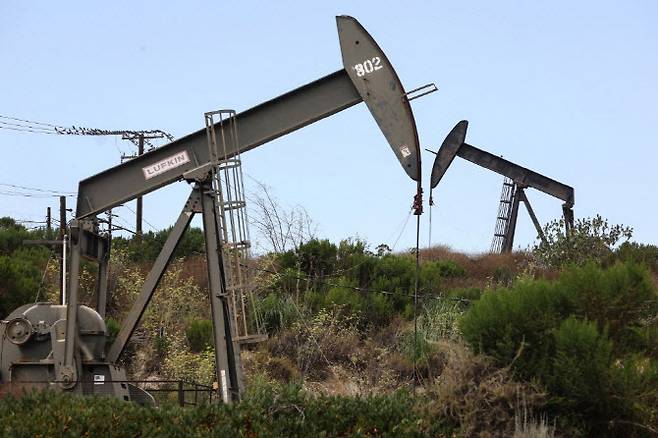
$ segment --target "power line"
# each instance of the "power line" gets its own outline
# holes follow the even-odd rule
[[[137,146],[140,136],[143,138],[145,136],[151,139],[158,138],[165,138],[169,141],[173,141],[174,137],[169,133],[159,129],[151,130],[112,130],[77,126],[73,125],[69,127],[19,118],[10,116],[0,115],[0,129],[7,129],[17,131],[53,135],[103,136],[122,136],[122,138],[128,140]],[[154,146],[148,140],[144,140],[150,146]]]
[[[20,192],[4,191],[0,190],[0,195],[9,196],[16,196],[32,198],[51,198],[56,197],[54,198],[60,197],[60,195],[52,194],[33,194]],[[63,195],[61,196],[70,197],[75,197],[75,195]]]
[[[142,218],[146,224],[150,226],[153,231],[157,231],[156,227],[152,225],[149,221],[145,220],[147,219],[143,217]],[[137,215],[135,211],[127,205],[123,204],[123,206],[136,216]]]
[[[0,183],[0,186],[2,186],[25,190],[55,194],[60,195],[75,195],[75,192],[67,192],[59,190],[46,189],[40,188],[30,187],[12,184],[6,183]]]

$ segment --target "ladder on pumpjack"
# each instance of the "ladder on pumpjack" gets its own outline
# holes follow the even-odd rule
[[[513,243],[513,236],[510,236],[510,231],[514,226],[513,222],[515,217],[513,213],[514,208],[517,204],[513,201],[517,194],[517,188],[515,183],[511,178],[505,177],[503,183],[493,238],[490,250],[493,253],[498,253],[510,251]]]
[[[212,176],[213,194],[216,198],[218,225],[223,257],[223,268],[231,313],[231,322],[235,330],[234,341],[243,344],[264,341],[267,337],[254,297],[253,276],[247,274],[251,246],[249,234],[240,150],[230,150],[226,145],[239,145],[236,113],[232,110],[218,110],[205,113],[206,132],[210,156],[213,163]]]

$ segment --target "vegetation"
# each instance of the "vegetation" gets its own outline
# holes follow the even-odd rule
[[[569,264],[582,265],[590,261],[601,262],[611,259],[614,248],[618,243],[628,241],[632,236],[633,228],[622,225],[610,225],[607,220],[598,215],[593,218],[585,218],[577,219],[568,234],[565,230],[565,222],[563,218],[548,223],[543,230],[546,240],[541,242],[534,247],[533,252],[538,259],[549,267],[559,268]]]
[[[291,232],[289,236],[271,236],[281,250],[250,261],[258,296],[258,309],[270,337],[266,343],[244,347],[242,354],[248,387],[244,402],[233,406],[218,406],[145,408],[106,399],[82,399],[54,394],[34,394],[15,399],[0,400],[0,422],[4,435],[83,435],[104,434],[137,436],[222,434],[282,436],[321,435],[540,436],[602,435],[653,436],[658,429],[658,246],[630,242],[632,229],[597,218],[578,221],[572,234],[564,236],[559,221],[546,227],[549,245],[540,244],[531,251],[511,254],[464,255],[439,246],[421,252],[418,304],[414,313],[415,257],[411,252],[392,253],[384,244],[371,251],[366,242],[355,238],[336,243]],[[193,229],[164,277],[123,359],[134,379],[179,379],[211,385],[215,374],[202,232]],[[29,230],[7,218],[0,220],[0,310],[4,316],[19,305],[39,300],[56,300],[58,275],[47,248],[21,246],[22,240],[45,237],[44,230]],[[140,290],[149,267],[166,238],[167,230],[129,239],[115,237],[110,265],[110,290],[107,322],[108,340],[112,340]],[[94,303],[93,265],[82,265],[80,298],[82,303]],[[308,228],[301,214],[285,229]],[[38,403],[42,408],[37,413],[23,408]]]
[[[9,217],[0,218],[0,318],[4,318],[17,307],[35,301],[38,293],[42,288],[42,273],[49,259],[49,250],[43,247],[22,245],[23,240],[36,239],[49,237],[44,230],[30,231]]]
[[[485,294],[464,316],[461,326],[465,338],[474,350],[492,356],[500,366],[509,366],[525,380],[538,380],[548,390],[552,414],[571,418],[590,434],[630,435],[658,428],[658,359],[655,355],[655,338],[646,337],[648,333],[655,333],[658,323],[658,296],[648,271],[630,263],[617,264],[606,270],[591,263],[581,268],[572,267],[565,271],[557,281],[530,280],[518,282],[511,288]]]

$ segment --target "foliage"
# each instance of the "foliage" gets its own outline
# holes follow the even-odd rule
[[[641,244],[634,242],[624,242],[615,250],[614,257],[615,260],[626,261],[630,261],[645,265],[655,273],[658,273],[658,246],[649,244]]]
[[[582,265],[589,261],[602,262],[611,256],[614,247],[623,240],[628,241],[632,236],[633,228],[622,225],[609,225],[607,220],[598,215],[593,218],[576,219],[572,230],[567,234],[565,230],[565,223],[563,218],[550,222],[545,226],[544,231],[546,242],[541,242],[533,247],[533,253],[541,262],[550,267],[559,268],[570,263]]]
[[[541,280],[526,280],[518,282],[511,288],[486,293],[466,313],[461,324],[462,332],[475,351],[491,355],[500,366],[509,366],[525,380],[538,380],[550,391],[553,410],[581,423],[590,433],[609,434],[641,434],[645,426],[656,428],[657,404],[652,404],[658,395],[658,382],[653,371],[658,364],[637,338],[637,332],[657,325],[658,297],[647,272],[636,265],[627,263],[604,269],[593,264],[567,269],[554,284]],[[625,365],[633,357],[634,366]]]
[[[304,305],[313,311],[340,306],[343,311],[361,319],[363,325],[379,327],[388,323],[397,315],[402,314],[409,318],[413,313],[409,306],[415,289],[415,261],[412,255],[384,253],[380,256],[369,251],[365,242],[357,239],[346,239],[336,245],[326,240],[312,239],[300,245],[297,250],[291,250],[275,256],[278,274],[271,275],[267,288],[270,292],[266,299],[265,311],[276,304],[286,302],[283,298],[274,298],[271,294],[281,297],[293,296],[300,307]],[[440,260],[421,263],[419,283],[420,294],[433,295],[441,288],[445,279],[463,278],[466,274],[465,268],[453,260]],[[270,318],[270,326],[275,329],[279,324]]]
[[[331,311],[322,309],[317,314],[297,320],[289,329],[270,341],[270,351],[274,354],[289,358],[295,362],[303,377],[322,378],[328,375],[331,363],[351,363],[351,355],[359,341],[359,333],[356,320],[352,316],[340,313],[340,308],[335,308]]]
[[[186,330],[186,337],[190,350],[194,353],[199,353],[213,346],[213,332],[212,321],[205,319],[196,319],[191,321]]]
[[[214,351],[212,347],[207,348],[198,354],[188,351],[179,342],[168,346],[168,353],[164,359],[162,366],[162,371],[165,377],[174,380],[181,380],[200,384],[211,385],[215,379],[215,360]]]
[[[150,231],[140,236],[135,235],[129,238],[118,236],[112,239],[113,250],[122,250],[126,251],[128,258],[133,262],[153,262],[163,247],[173,227],[158,231]],[[197,254],[204,254],[205,250],[205,241],[203,232],[200,228],[192,227],[185,232],[173,255],[174,258],[187,257]]]
[[[424,311],[418,321],[419,329],[425,338],[431,341],[448,340],[457,341],[461,336],[459,322],[464,312],[464,306],[458,301],[447,299],[437,299],[429,302],[424,305]]]
[[[109,347],[115,340],[120,330],[120,324],[115,319],[110,317],[106,319],[105,324],[106,322],[106,328],[107,332],[106,337],[107,337],[106,344]]]
[[[278,437],[301,436],[428,436],[449,435],[452,431],[445,426],[442,418],[435,418],[426,408],[427,402],[406,392],[398,392],[388,395],[361,397],[313,397],[296,386],[285,386],[280,388],[262,387],[249,393],[243,402],[231,405],[202,405],[191,408],[180,408],[176,406],[165,406],[155,409],[104,397],[82,397],[50,392],[34,393],[16,399],[9,397],[0,401],[0,430],[3,436],[73,436],[154,437],[259,436]]]
[[[33,239],[35,240],[47,237],[45,230],[37,230],[31,231],[18,224],[12,218],[4,217],[0,219],[0,318],[4,318],[19,306],[29,303],[34,302],[41,287],[43,272],[49,259],[49,252],[46,248],[38,246],[23,246],[23,240]],[[40,298],[45,299],[43,294]]]
[[[289,296],[284,296],[274,293],[270,293],[266,296],[258,301],[258,312],[261,316],[267,333],[273,334],[282,329],[290,327],[293,323],[299,319],[300,315],[300,310],[295,303],[293,298]]]

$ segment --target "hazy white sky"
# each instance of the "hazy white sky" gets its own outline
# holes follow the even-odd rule
[[[220,108],[243,110],[342,68],[334,15],[354,15],[382,46],[407,89],[435,81],[440,91],[412,102],[423,147],[436,149],[452,126],[461,119],[470,120],[468,142],[573,186],[576,194],[575,217],[600,215],[635,228],[635,240],[658,243],[656,190],[658,71],[658,3],[651,1],[586,1],[340,2],[163,2],[159,1],[69,2],[3,0],[0,6],[0,114],[50,123],[112,129],[164,129],[179,137],[203,127],[203,112]],[[334,240],[357,235],[373,244],[393,243],[404,223],[415,187],[400,167],[364,104],[359,105],[245,154],[245,173],[269,185],[283,204],[304,206],[319,226],[319,235]],[[23,133],[0,129],[0,183],[75,192],[78,181],[119,163],[120,152],[134,152],[130,144],[114,138],[67,137]],[[457,159],[434,193],[432,241],[468,251],[487,251],[492,237],[502,177]],[[173,224],[190,188],[180,182],[145,197],[145,218],[158,229]],[[47,206],[57,207],[57,198],[28,198],[0,194],[0,216],[42,220]],[[527,193],[542,223],[561,215],[560,201],[530,190]],[[526,247],[535,240],[531,221],[521,211],[516,246]],[[412,246],[415,232],[411,220],[396,249]],[[424,186],[428,184],[433,155],[424,154]],[[132,225],[135,216],[125,208],[118,211],[125,222]],[[427,243],[428,215],[422,216],[422,241]]]

